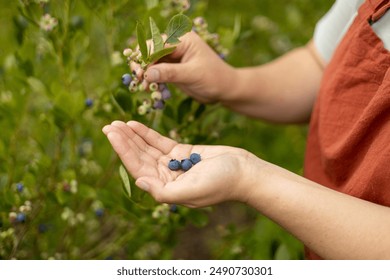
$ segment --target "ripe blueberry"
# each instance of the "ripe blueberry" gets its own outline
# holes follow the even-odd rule
[[[169,163],[168,162],[168,167],[170,170],[175,171],[179,170],[181,167],[181,166],[179,161],[175,159],[171,159]]]
[[[156,100],[153,105],[153,108],[156,109],[163,109],[164,107],[164,102],[161,100]]]
[[[170,210],[169,208],[170,212],[175,213],[178,211],[178,208],[176,204],[172,204],[168,207],[170,207]]]
[[[171,97],[171,93],[168,88],[166,88],[161,91],[161,96],[163,100],[166,100],[170,98]]]
[[[183,159],[181,162],[181,166],[183,171],[187,171],[191,168],[193,164],[192,163],[189,159]]]
[[[16,217],[16,221],[22,223],[24,223],[26,219],[26,215],[23,213],[18,213]]]
[[[129,86],[132,80],[131,75],[127,73],[123,75],[122,78],[122,82],[125,86]]]
[[[23,183],[17,183],[16,188],[18,192],[22,192],[24,188],[24,187]]]
[[[201,156],[197,153],[192,153],[190,156],[190,160],[194,165],[201,161]]]
[[[48,231],[48,226],[45,224],[40,224],[39,223],[38,228],[39,233],[44,233]]]
[[[95,210],[95,215],[98,217],[102,217],[104,214],[104,209],[100,208],[99,208]]]
[[[85,101],[85,106],[87,107],[91,107],[93,104],[93,100],[91,98],[87,98]]]

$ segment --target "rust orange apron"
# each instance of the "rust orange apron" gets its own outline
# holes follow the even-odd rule
[[[311,119],[305,158],[304,177],[337,191],[382,205],[390,206],[390,58],[390,54],[372,28],[371,24],[380,19],[390,7],[390,0],[366,0],[358,10],[358,14],[345,36],[337,48],[330,62],[325,69],[323,80]],[[309,259],[316,259],[321,258],[307,247],[305,256]]]

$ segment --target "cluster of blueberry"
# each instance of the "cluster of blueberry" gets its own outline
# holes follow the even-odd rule
[[[190,7],[190,1],[188,0],[163,0],[162,2],[161,0],[162,8],[160,14],[164,17],[168,17],[173,14],[176,13],[181,13],[187,11]]]
[[[25,203],[21,206],[19,207],[19,211],[17,212],[14,211],[9,213],[9,219],[11,223],[23,223],[26,221],[27,215],[32,210],[32,206],[30,201],[25,201]]]
[[[175,159],[171,159],[168,164],[168,168],[173,171],[184,170],[182,171],[187,171],[194,165],[201,161],[201,156],[197,153],[192,153],[189,158],[184,159],[180,161],[179,161]]]
[[[193,21],[193,31],[197,33],[207,44],[215,50],[222,59],[225,59],[228,54],[228,50],[221,45],[219,35],[216,33],[210,33],[208,30],[208,25],[206,20],[202,17],[196,17]]]
[[[143,81],[137,78],[136,73],[132,73],[127,73],[122,76],[122,83],[128,88],[130,92],[146,92],[150,93],[150,98],[143,100],[142,104],[138,108],[138,113],[141,115],[145,115],[145,114],[157,109],[163,109],[165,105],[165,101],[171,97],[171,93],[165,83],[151,83],[147,87]],[[143,64],[141,54],[139,50],[134,51],[130,48],[126,48],[122,53],[127,57],[128,63],[133,61],[139,64]]]

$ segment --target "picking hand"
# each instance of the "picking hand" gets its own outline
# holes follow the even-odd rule
[[[144,75],[146,82],[170,83],[174,83],[182,90],[186,93],[199,101],[204,103],[217,102],[221,100],[234,82],[235,79],[234,68],[227,64],[194,32],[189,32],[180,38],[180,42],[174,52],[160,60],[158,63],[151,65],[144,73],[138,65],[133,63],[132,67],[140,78]]]
[[[110,125],[105,126],[103,130],[114,149],[131,175],[136,179],[136,185],[149,193],[159,202],[183,204],[188,207],[202,207],[212,205],[224,201],[232,200],[247,201],[248,192],[242,189],[248,186],[245,174],[249,169],[243,168],[254,164],[247,161],[258,159],[245,150],[224,146],[213,146],[180,144],[135,121],[125,122],[115,121]],[[171,171],[168,167],[168,162],[172,159],[182,159],[188,157],[192,153],[199,153],[203,159],[186,172],[180,171]]]

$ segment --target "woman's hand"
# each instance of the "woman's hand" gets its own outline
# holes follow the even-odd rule
[[[133,121],[127,123],[115,121],[110,125],[105,126],[103,130],[128,171],[136,180],[136,185],[148,192],[159,202],[183,204],[188,207],[202,207],[216,204],[223,201],[235,200],[246,202],[251,192],[246,189],[255,184],[251,181],[259,175],[254,169],[260,160],[245,150],[224,146],[208,146],[180,144],[168,138],[164,137],[140,123]],[[180,171],[172,171],[168,168],[168,164],[171,159],[181,160],[189,157],[191,153],[200,153],[202,160],[186,172]]]
[[[165,82],[174,83],[182,90],[189,95],[201,102],[205,103],[220,102],[229,91],[235,80],[235,69],[223,61],[195,32],[189,32],[179,39],[181,40],[174,52],[161,60],[157,63],[152,65],[144,72],[136,64],[132,64],[132,68],[137,74],[140,79],[143,75],[147,83],[156,82]]]

